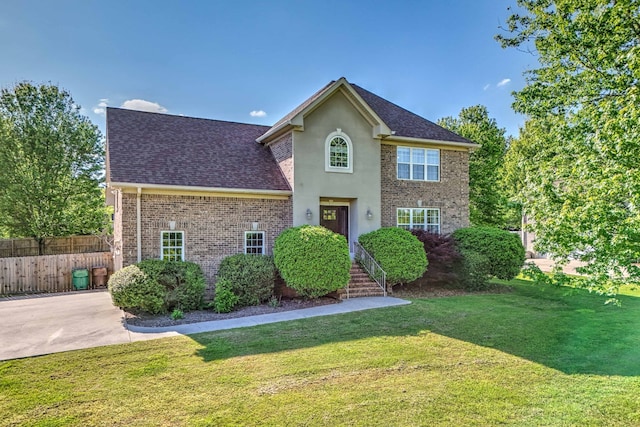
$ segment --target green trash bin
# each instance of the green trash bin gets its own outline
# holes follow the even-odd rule
[[[72,273],[72,282],[74,290],[84,290],[88,289],[89,281],[89,273],[87,269],[75,269]]]

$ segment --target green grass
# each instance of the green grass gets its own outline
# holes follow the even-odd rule
[[[444,425],[528,425],[625,426],[640,424],[640,297],[620,296],[622,306],[603,305],[604,298],[577,289],[539,288],[522,281],[513,281],[511,293],[465,296],[414,301],[412,305],[256,327],[84,350],[0,363],[0,424],[33,426],[146,425],[329,425]]]

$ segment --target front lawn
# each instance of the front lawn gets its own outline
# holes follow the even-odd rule
[[[604,298],[573,289],[537,288],[524,281],[512,281],[513,292],[417,300],[410,305],[250,328],[91,349],[0,363],[0,425],[167,425],[447,425],[640,425],[640,297],[621,296],[622,307],[603,305]]]

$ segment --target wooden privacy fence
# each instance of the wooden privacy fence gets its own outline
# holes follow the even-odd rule
[[[110,248],[104,237],[92,235],[85,236],[54,237],[45,239],[45,246],[44,255],[49,255],[96,252],[109,252]],[[0,239],[0,258],[5,257],[39,256],[38,242],[32,238],[21,238],[19,239]]]
[[[81,268],[88,269],[91,278],[93,267],[107,267],[109,273],[113,272],[113,261],[111,252],[99,252],[95,253],[52,255],[25,257],[0,258],[0,295],[47,292],[63,292],[72,290],[72,270]]]

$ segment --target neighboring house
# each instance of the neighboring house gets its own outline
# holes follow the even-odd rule
[[[115,269],[149,258],[180,259],[198,262],[212,284],[219,263],[224,257],[240,252],[270,254],[276,237],[286,228],[306,224],[322,225],[344,235],[351,244],[362,234],[386,226],[424,228],[443,234],[468,225],[468,157],[475,144],[342,78],[328,84],[271,127],[109,108],[107,112],[107,181],[111,202],[114,206]]]

